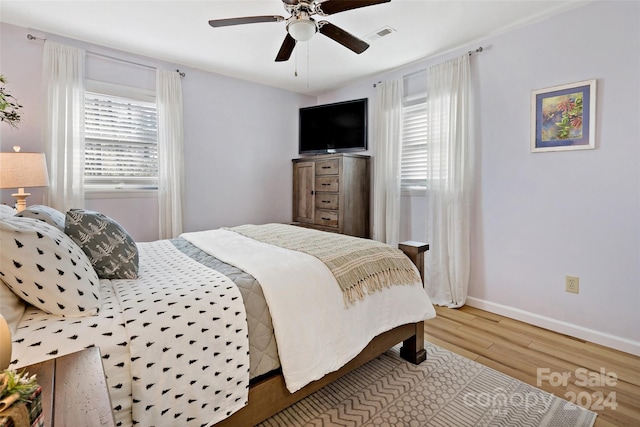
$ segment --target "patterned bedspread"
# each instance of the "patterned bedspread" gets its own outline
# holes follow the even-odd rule
[[[168,241],[139,244],[140,267],[138,280],[101,280],[101,293],[104,303],[98,315],[79,318],[65,318],[49,315],[37,309],[28,309],[15,336],[12,369],[77,351],[92,346],[100,346],[116,420],[119,425],[165,426],[170,425],[211,425],[239,409],[247,403],[249,375],[249,357],[245,309],[238,288],[225,276],[191,259],[178,250]]]
[[[265,299],[261,285],[252,275],[238,268],[223,262],[203,251],[189,242],[182,238],[170,239],[173,245],[194,260],[225,275],[234,282],[241,292],[246,311],[249,336],[250,366],[250,380],[254,380],[279,368],[280,364],[270,311]]]

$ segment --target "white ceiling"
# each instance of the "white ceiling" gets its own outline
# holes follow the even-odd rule
[[[281,0],[133,1],[100,0],[70,1],[0,0],[0,21],[44,32],[67,37],[146,56],[307,94],[316,95],[335,89],[367,76],[376,75],[467,44],[584,3],[582,0],[550,1],[505,0],[501,1],[475,0],[465,1],[393,0],[389,3],[347,11],[329,16],[324,19],[363,39],[387,26],[397,31],[371,42],[370,49],[358,55],[321,34],[316,34],[309,42],[299,43],[289,61],[276,63],[274,59],[286,34],[285,22],[260,23],[213,29],[208,24],[209,19],[264,15],[287,15]]]

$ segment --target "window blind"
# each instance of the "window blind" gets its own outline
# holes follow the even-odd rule
[[[403,125],[401,171],[401,189],[410,190],[427,190],[429,180],[438,181],[447,179],[448,171],[448,153],[440,148],[439,140],[448,140],[448,117],[438,112],[447,111],[450,100],[447,96],[436,100],[436,114],[432,117],[428,118],[425,98],[406,104],[403,108]],[[429,134],[429,122],[439,124]],[[433,157],[429,163],[429,152]],[[430,148],[429,143],[437,144]],[[430,143],[429,138],[434,138]]]
[[[427,181],[427,127],[426,104],[424,101],[413,105],[406,105],[403,109],[403,127],[402,142],[401,165],[401,189],[425,189]]]
[[[110,190],[123,189],[157,189],[158,181],[157,116],[155,103],[131,98],[86,91],[85,99],[85,188]]]

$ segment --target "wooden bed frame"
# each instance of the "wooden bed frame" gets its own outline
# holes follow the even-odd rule
[[[426,359],[426,351],[424,347],[424,321],[400,326],[377,336],[366,346],[362,352],[340,369],[330,373],[295,392],[291,393],[287,390],[283,376],[279,374],[266,378],[251,386],[249,390],[248,405],[221,422],[217,423],[215,427],[225,427],[254,426],[302,399],[380,355],[400,342],[404,342],[400,353],[402,358],[414,364],[419,364]],[[418,242],[403,242],[398,246],[417,266],[424,284],[424,252],[430,247],[426,244]]]

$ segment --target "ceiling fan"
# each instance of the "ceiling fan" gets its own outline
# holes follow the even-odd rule
[[[287,34],[276,57],[276,62],[287,61],[290,57],[297,42],[310,40],[317,31],[359,54],[363,52],[370,46],[366,42],[325,20],[317,21],[312,18],[313,15],[326,16],[353,9],[390,2],[392,0],[282,0],[286,11],[290,14],[289,19],[279,15],[257,16],[209,20],[209,24],[213,27],[221,27],[245,24],[267,22],[279,22],[286,21]]]

